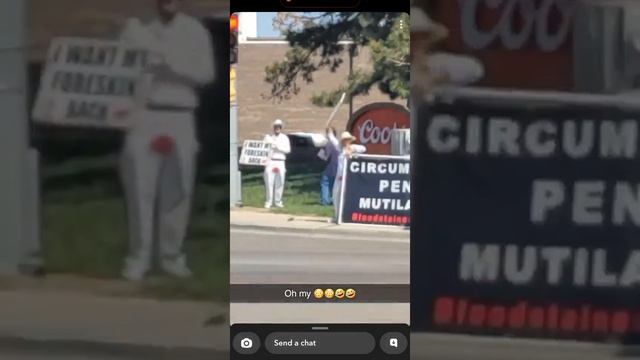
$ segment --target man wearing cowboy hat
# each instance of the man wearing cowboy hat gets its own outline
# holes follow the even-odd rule
[[[366,151],[366,147],[362,145],[354,144],[355,138],[352,134],[347,131],[343,131],[340,137],[340,154],[338,158],[338,165],[333,190],[334,216],[334,222],[339,222],[339,214],[341,201],[342,183],[347,160],[354,154],[364,153]]]
[[[440,85],[465,85],[477,82],[484,76],[484,65],[473,57],[434,51],[436,47],[449,36],[449,30],[444,26],[434,21],[419,7],[411,6],[411,33],[410,50],[412,67],[411,82],[414,89],[421,93]]]
[[[264,178],[266,194],[265,207],[267,209],[271,208],[272,204],[280,208],[284,207],[282,199],[286,172],[285,162],[287,154],[291,152],[290,140],[286,135],[282,133],[283,123],[281,119],[276,119],[273,123],[273,134],[267,134],[264,139],[265,142],[271,144],[272,148],[272,152],[269,162],[265,165]]]

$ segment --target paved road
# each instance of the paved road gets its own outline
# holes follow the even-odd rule
[[[231,228],[231,283],[238,284],[334,283],[405,284],[409,283],[410,259],[408,234],[404,237],[379,236],[374,233],[358,235],[345,235],[341,234],[336,237],[327,234],[256,230]]]
[[[184,360],[207,360],[228,359],[229,355],[228,351],[192,351],[168,350],[156,349],[152,350],[146,349],[124,349],[118,346],[111,348],[105,345],[101,345],[96,347],[90,345],[66,344],[61,345],[36,341],[28,343],[23,343],[18,346],[2,344],[0,344],[0,359],[5,360],[173,360],[177,359]]]
[[[0,358],[4,360],[138,360],[130,357],[121,357],[97,355],[80,355],[50,354],[42,353],[38,354],[32,351],[28,352],[14,351],[6,352],[0,351]]]
[[[3,360],[166,360],[173,359],[168,357],[165,358],[132,356],[131,357],[119,355],[118,356],[102,355],[89,355],[91,354],[81,355],[50,354],[42,353],[38,354],[32,351],[30,352],[4,352],[0,351],[0,358]],[[224,359],[229,359],[229,353],[221,353],[205,359],[209,360]]]

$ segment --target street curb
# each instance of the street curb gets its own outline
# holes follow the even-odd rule
[[[84,355],[121,357],[141,359],[167,360],[171,359],[190,360],[200,360],[223,359],[228,358],[230,351],[185,347],[167,347],[148,345],[109,343],[78,340],[40,340],[8,336],[0,336],[0,350],[39,354],[45,353],[49,355],[74,356]]]
[[[290,232],[305,234],[313,233],[314,234],[328,234],[333,235],[338,234],[361,235],[368,234],[375,238],[386,237],[404,238],[409,236],[408,230],[401,230],[407,232],[371,229],[367,229],[367,231],[363,231],[356,229],[340,229],[330,228],[332,229],[320,228],[312,229],[276,226],[255,225],[237,224],[231,223],[230,225],[231,229],[235,228],[253,230],[277,231]]]

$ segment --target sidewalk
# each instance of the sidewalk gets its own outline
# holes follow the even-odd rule
[[[228,315],[228,304],[185,301],[165,301],[141,298],[110,296],[103,294],[105,288],[114,288],[110,286],[96,289],[75,290],[71,288],[55,289],[56,278],[36,280],[18,277],[9,278],[3,277],[0,281],[0,350],[15,349],[41,349],[43,353],[49,352],[113,354],[117,353],[136,358],[178,358],[188,360],[215,358],[228,352],[229,344]],[[109,280],[93,280],[110,284]],[[115,288],[123,288],[119,284]]]
[[[409,237],[409,230],[403,227],[393,226],[350,224],[336,224],[330,222],[330,218],[274,213],[264,209],[243,207],[230,210],[230,224],[231,228],[235,227],[256,229],[261,230],[282,231],[311,233],[367,235],[378,237],[392,236],[393,237]]]

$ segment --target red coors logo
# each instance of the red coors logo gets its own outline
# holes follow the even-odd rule
[[[367,153],[372,154],[391,154],[391,133],[393,129],[410,128],[410,115],[408,110],[403,106],[393,103],[374,103],[365,106],[355,112],[347,127],[350,132],[357,138],[357,143],[367,146]]]
[[[571,31],[575,6],[575,1],[567,0],[459,0],[461,8],[461,28],[464,41],[470,47],[476,49],[485,49],[498,38],[506,50],[522,49],[532,37],[538,49],[547,52],[557,51],[567,40]],[[478,21],[478,15],[498,12],[497,21],[488,28],[484,28]],[[519,23],[520,26],[515,27],[514,23]]]
[[[362,144],[377,144],[379,143],[386,144],[390,143],[391,133],[392,128],[388,127],[381,128],[374,125],[374,121],[371,119],[367,119],[361,127],[360,126],[359,138]],[[393,129],[397,129],[397,125],[395,122],[393,125]]]
[[[481,82],[481,86],[505,88],[572,91],[574,87],[573,30],[578,1],[574,0],[433,0],[436,5],[433,18],[441,22],[452,31],[445,43],[447,51],[471,55],[483,63],[485,67],[485,76]]]

